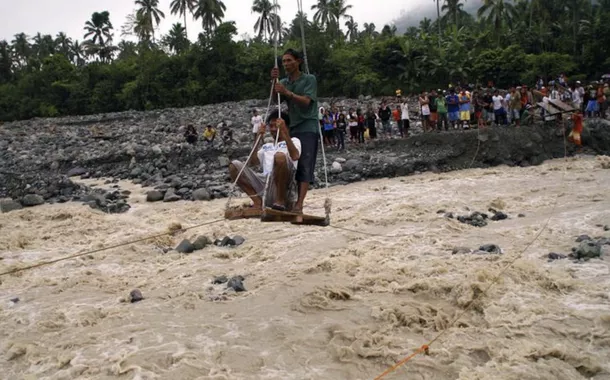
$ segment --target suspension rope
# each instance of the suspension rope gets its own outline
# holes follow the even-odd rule
[[[246,161],[231,186],[231,190],[229,196],[225,209],[229,210],[234,191],[238,181],[246,168],[255,152],[262,137],[262,134],[258,134],[253,147]],[[278,58],[278,37],[277,39],[278,31],[278,17],[276,13],[275,20],[274,43],[274,68],[278,70],[277,56]],[[272,80],[267,108],[263,119],[263,123],[266,123],[272,104],[274,88],[276,80]],[[263,208],[266,206],[264,205],[268,183],[268,175],[267,177],[265,188],[262,201]],[[281,115],[281,109],[280,96],[278,93],[278,115]],[[277,7],[278,5],[277,0],[274,0],[274,6],[277,13]],[[279,129],[275,141],[275,145],[276,147],[279,137]]]
[[[278,4],[277,0],[274,0],[273,3],[274,9],[276,10],[276,14],[274,18],[275,23],[274,34],[273,32],[274,40],[274,69],[279,69],[278,62],[279,49],[278,51],[279,18],[277,14]],[[262,201],[262,205],[263,209],[267,206],[265,205],[270,181],[271,173],[266,173],[266,178]],[[278,92],[277,97],[277,107],[278,117],[281,117],[281,96]],[[278,127],[276,133],[274,144],[274,149],[276,149],[278,145],[280,133],[280,129]],[[273,80],[272,87],[272,93],[271,98],[273,98],[273,88],[274,85],[280,81],[277,78]]]
[[[306,44],[304,26],[304,16],[303,9],[302,0],[297,0],[298,9],[300,17],[300,24],[301,38],[303,53],[305,69],[306,74],[310,74],[308,60]]]
[[[133,240],[112,245],[67,256],[56,259],[41,262],[23,267],[16,268],[0,273],[0,276],[9,275],[36,268],[53,264],[59,262],[73,259],[87,255],[93,254],[125,246],[130,245],[165,236],[172,235],[176,232],[183,232],[225,221],[223,218],[211,221],[191,226],[192,227],[183,228],[177,231],[171,231]]]
[[[319,131],[320,143],[323,160],[325,180],[326,196],[324,206],[326,219],[329,224],[330,222],[330,217],[332,202],[329,196],[328,197],[329,191],[328,170],[322,131],[318,127]],[[304,15],[302,0],[297,0],[297,3],[300,21],[301,40],[303,53],[303,57],[305,68],[305,73],[309,75],[310,73],[307,52],[304,23],[305,23],[305,13]]]

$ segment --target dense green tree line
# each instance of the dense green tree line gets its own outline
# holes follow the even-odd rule
[[[360,26],[348,15],[352,7],[346,0],[320,0],[311,8],[312,18],[300,13],[288,24],[277,16],[279,9],[271,0],[253,0],[252,11],[259,15],[253,28],[255,38],[238,39],[235,23],[224,20],[225,6],[221,0],[172,0],[168,8],[171,13],[184,17],[184,25],[176,23],[166,35],[156,33],[157,26],[165,14],[158,0],[135,0],[137,9],[117,31],[107,11],[96,12],[84,24],[83,41],[74,40],[64,34],[27,36],[21,32],[10,41],[0,41],[0,121],[36,117],[189,106],[207,103],[267,97],[269,70],[273,63],[273,40],[277,37],[283,47],[301,48],[301,20],[303,20],[311,71],[318,76],[320,94],[324,96],[392,95],[397,87],[407,93],[458,82],[487,84],[489,80],[500,86],[508,86],[519,82],[533,83],[538,75],[548,78],[564,73],[571,79],[596,79],[610,71],[610,0],[485,0],[475,16],[463,11],[463,0],[437,0],[438,20],[422,19],[418,27],[410,27],[402,36],[391,24],[379,28],[370,22]],[[186,15],[192,15],[204,28],[194,43],[186,38]],[[122,37],[132,36],[137,42],[123,40],[115,44],[118,34]]]

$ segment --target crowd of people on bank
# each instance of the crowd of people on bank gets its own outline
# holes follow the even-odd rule
[[[491,125],[519,127],[523,125],[530,125],[537,115],[547,123],[562,120],[562,113],[552,113],[540,105],[559,101],[567,106],[580,111],[583,119],[597,117],[606,119],[610,97],[610,87],[608,82],[594,82],[585,87],[579,80],[569,84],[564,74],[546,84],[540,78],[534,87],[530,89],[527,85],[515,86],[506,91],[497,89],[490,83],[486,89],[479,86],[449,86],[444,90],[424,91],[420,94],[403,97],[401,90],[396,90],[396,96],[389,99],[382,99],[378,108],[371,103],[366,109],[332,105],[327,109],[321,106],[317,112],[324,144],[329,147],[335,147],[340,151],[345,149],[346,143],[363,144],[368,140],[398,138],[408,137],[412,124],[416,123],[426,133],[475,128],[484,129]],[[233,131],[224,123],[219,127],[220,133],[210,124],[202,131],[201,138],[208,146],[214,146],[218,134],[222,144],[234,144]],[[264,120],[258,111],[254,110],[251,119],[252,133],[255,138]],[[186,141],[191,144],[195,144],[201,139],[193,125],[188,125],[184,134]],[[415,106],[408,100],[417,99]]]
[[[411,123],[420,123],[424,132],[436,132],[476,128],[483,129],[492,125],[505,126],[512,125],[518,128],[522,125],[530,125],[533,121],[537,110],[542,121],[549,122],[562,120],[562,113],[551,112],[545,105],[559,101],[567,108],[579,111],[583,118],[606,118],[610,96],[610,88],[608,83],[593,82],[585,88],[579,80],[568,86],[566,76],[562,75],[555,81],[550,81],[546,86],[541,78],[533,89],[525,85],[512,87],[507,91],[496,89],[491,84],[486,88],[471,86],[450,86],[445,90],[437,90],[425,91],[418,95],[411,95],[403,98],[400,89],[391,101],[383,100],[377,109],[370,105],[366,110],[333,106],[329,109],[319,108],[320,127],[325,145],[336,146],[339,151],[345,149],[345,142],[362,143],[369,139],[401,137],[408,137]],[[417,98],[417,109],[410,108],[407,99]]]

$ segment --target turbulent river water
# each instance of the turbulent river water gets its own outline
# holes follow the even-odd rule
[[[431,345],[429,355],[417,356],[386,379],[546,379],[551,380],[610,379],[610,272],[607,259],[576,263],[570,260],[546,261],[548,252],[569,253],[577,235],[610,236],[601,226],[610,224],[610,174],[608,158],[583,156],[527,168],[502,167],[370,181],[330,188],[328,195],[333,201],[332,224],[368,233],[395,237],[365,235],[333,228],[307,227],[246,221],[225,222],[10,275],[0,277],[0,379],[371,379],[446,329],[446,333]],[[144,188],[124,183],[120,188],[131,190],[132,209],[126,214],[108,215],[79,204],[46,205],[0,215],[0,272],[37,262],[159,233],[178,222],[184,227],[221,218],[225,201],[146,204]],[[247,242],[236,248],[208,247],[187,256],[162,249],[175,246],[183,239],[204,235],[215,238],[240,234]],[[502,208],[511,218],[478,229],[436,213],[441,209],[459,214],[487,210],[490,206]],[[211,285],[217,275],[244,275],[247,292],[226,292],[226,285]],[[503,255],[451,254],[455,246],[475,248],[491,242],[502,247]],[[507,262],[520,255],[549,221],[546,229],[485,296],[481,294]],[[311,192],[308,213],[322,214],[326,190]],[[131,289],[140,289],[146,299],[137,303],[126,302]],[[474,304],[454,326],[448,325],[474,299]]]

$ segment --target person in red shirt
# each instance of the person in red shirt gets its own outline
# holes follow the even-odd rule
[[[582,148],[581,135],[583,128],[583,115],[580,110],[575,112],[572,116],[573,122],[573,127],[571,132],[568,137],[568,140],[578,146],[579,150]]]
[[[401,137],[403,134],[403,129],[401,125],[401,108],[399,104],[392,112],[393,119],[397,127],[401,134]]]

